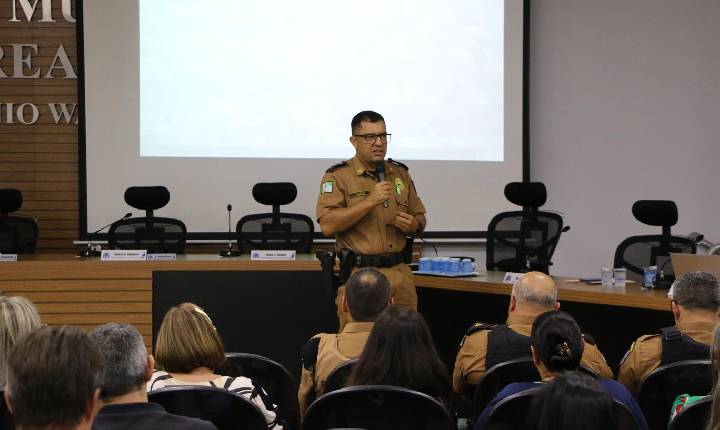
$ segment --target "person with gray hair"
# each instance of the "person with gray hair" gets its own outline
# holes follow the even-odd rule
[[[530,341],[530,332],[536,317],[548,311],[559,310],[560,304],[557,300],[558,293],[556,284],[550,276],[540,272],[528,272],[513,284],[508,307],[508,316],[505,324],[497,324],[477,323],[470,327],[462,341],[456,359],[453,374],[453,386],[456,392],[466,398],[472,398],[472,390],[488,369],[500,363],[519,358],[531,358]],[[613,375],[603,355],[594,344],[593,339],[586,335],[584,350],[580,365],[603,378],[612,379]]]
[[[674,326],[661,329],[661,333],[641,336],[632,345],[621,361],[618,380],[632,391],[636,391],[641,382],[653,371],[659,367],[679,361],[701,359],[707,359],[710,355],[710,346],[714,326],[720,321],[718,314],[720,307],[720,284],[715,276],[706,272],[689,272],[677,278],[673,286],[670,306],[675,322]]]
[[[120,429],[130,428],[137,429],[217,429],[212,423],[202,420],[175,415],[167,413],[162,406],[148,402],[146,383],[151,378],[155,364],[154,358],[148,354],[141,335],[132,325],[112,323],[98,327],[90,335],[104,360],[105,371],[100,394],[104,405],[97,416],[93,426],[93,430]]]

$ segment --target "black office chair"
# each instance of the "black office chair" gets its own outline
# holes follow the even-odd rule
[[[174,386],[148,392],[148,400],[164,407],[169,413],[202,419],[212,422],[220,430],[267,430],[267,424],[264,416],[260,409],[252,402],[241,395],[220,388],[199,386]]]
[[[169,253],[184,254],[187,232],[185,224],[176,218],[154,217],[154,211],[163,207],[169,202],[170,194],[166,187],[160,186],[139,186],[127,188],[124,194],[125,202],[132,207],[146,212],[145,217],[135,217],[118,220],[111,225],[108,234],[108,242],[110,247],[114,249],[145,249],[150,253]]]
[[[298,385],[286,368],[279,363],[263,356],[252,354],[231,352],[226,354],[226,362],[222,368],[216,370],[218,374],[235,377],[243,376],[251,379],[260,385],[268,394],[277,407],[278,414],[285,424],[284,428],[291,430],[299,429],[300,420],[298,398]]]
[[[300,253],[310,253],[312,248],[314,231],[314,224],[312,219],[303,214],[287,213],[280,212],[280,206],[292,203],[297,195],[297,187],[292,183],[258,183],[253,188],[252,192],[253,196],[258,203],[272,206],[272,213],[262,213],[243,216],[238,222],[236,227],[238,246],[241,253],[245,254],[254,249],[267,250],[294,250]]]
[[[523,207],[522,211],[501,212],[493,217],[487,228],[486,265],[487,270],[519,272],[523,272],[529,269],[548,273],[552,257],[563,230],[563,218],[558,214],[538,210],[546,202],[547,194],[545,184],[538,182],[529,182],[525,183],[515,182],[507,184],[504,191],[506,197],[510,202]]]
[[[540,381],[540,376],[533,362],[533,358],[520,358],[497,364],[487,370],[476,386],[473,399],[473,416],[478,417],[494,397],[506,386],[511,383],[520,382],[529,382]]]
[[[368,385],[343,388],[323,395],[310,405],[303,419],[302,430],[321,430],[343,428],[356,428],[380,430],[455,430],[456,426],[453,417],[439,401],[425,394],[401,387],[380,385]]]
[[[0,386],[0,429],[3,430],[15,429],[14,420],[9,410],[5,401],[4,392],[4,388]]]
[[[38,236],[38,226],[36,220],[30,217],[9,214],[15,212],[22,206],[23,200],[22,193],[16,189],[0,189],[0,253],[15,254],[31,254],[35,252]]]
[[[352,359],[337,366],[332,370],[325,381],[324,392],[325,393],[338,390],[345,387],[348,379],[354,367],[358,360],[356,359]]]
[[[614,258],[614,267],[624,267],[628,270],[627,277],[632,280],[643,281],[643,268],[654,265],[658,266],[658,274],[663,270],[665,278],[665,285],[669,286],[674,279],[674,274],[670,260],[670,253],[696,253],[696,242],[685,237],[671,235],[671,227],[678,222],[678,210],[675,202],[662,200],[638,200],[633,204],[632,211],[635,218],[643,224],[662,227],[662,233],[657,235],[642,235],[628,237],[617,246]]]
[[[650,428],[667,428],[669,415],[673,402],[679,394],[706,395],[712,390],[712,366],[710,360],[685,360],[660,367],[652,372],[641,382],[636,396],[638,403],[646,418]]]
[[[709,420],[713,397],[709,395],[702,399],[686,407],[680,412],[675,417],[671,422],[668,430],[691,430],[704,429]]]

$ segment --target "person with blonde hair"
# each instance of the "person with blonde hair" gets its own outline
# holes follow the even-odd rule
[[[221,367],[225,361],[224,347],[220,336],[207,313],[200,307],[192,303],[183,303],[170,309],[165,315],[158,333],[155,348],[156,369],[147,385],[147,390],[150,391],[169,386],[196,385],[220,388],[242,395],[256,404],[265,416],[269,428],[282,429],[273,404],[263,389],[253,381],[245,377],[232,377],[215,374],[215,370]]]
[[[7,362],[10,350],[17,342],[21,338],[25,335],[33,331],[41,326],[41,321],[36,308],[32,302],[25,297],[15,296],[12,297],[0,295],[0,386],[6,383]]]

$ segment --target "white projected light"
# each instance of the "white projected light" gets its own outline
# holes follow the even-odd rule
[[[368,0],[361,2],[342,0],[318,0],[303,3],[295,0],[256,1],[216,0],[210,4],[193,0],[139,0],[140,131],[139,152],[142,157],[221,157],[307,159],[349,159],[349,119],[360,110],[373,109],[386,116],[392,137],[391,157],[403,160],[423,160],[504,161],[504,63],[504,1]]]

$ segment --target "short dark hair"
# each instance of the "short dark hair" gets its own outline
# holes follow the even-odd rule
[[[528,416],[528,428],[533,428],[539,430],[562,430],[577,429],[600,430],[617,428],[613,398],[594,378],[577,371],[570,371],[557,376],[553,381],[543,386],[533,399]]]
[[[373,268],[363,268],[354,273],[348,280],[345,285],[345,295],[349,311],[354,321],[359,322],[369,322],[374,321],[377,317],[388,305],[390,298],[390,284],[387,278],[379,271]]]
[[[708,272],[695,271],[686,273],[677,278],[673,288],[673,300],[678,304],[690,310],[697,309],[711,310],[716,311],[720,305],[720,286],[716,277]]]
[[[582,333],[578,325],[571,315],[561,311],[549,311],[538,316],[533,323],[531,331],[531,344],[545,366],[550,372],[558,372],[578,369],[584,349],[584,343]]]
[[[80,328],[71,326],[41,327],[24,337],[12,348],[8,363],[7,390],[16,424],[24,428],[55,426],[63,428],[75,426],[81,422],[87,411],[95,392],[101,385],[103,374],[103,360],[94,343]]]
[[[362,111],[357,114],[352,118],[351,123],[351,131],[354,133],[361,124],[363,122],[369,122],[374,123],[382,121],[383,122],[385,121],[383,116],[376,112],[367,110],[369,111]]]
[[[105,367],[104,377],[101,389],[101,396],[105,400],[131,393],[145,387],[147,367],[147,351],[141,334],[130,324],[123,324],[111,323],[96,328],[90,335],[104,359]]]

